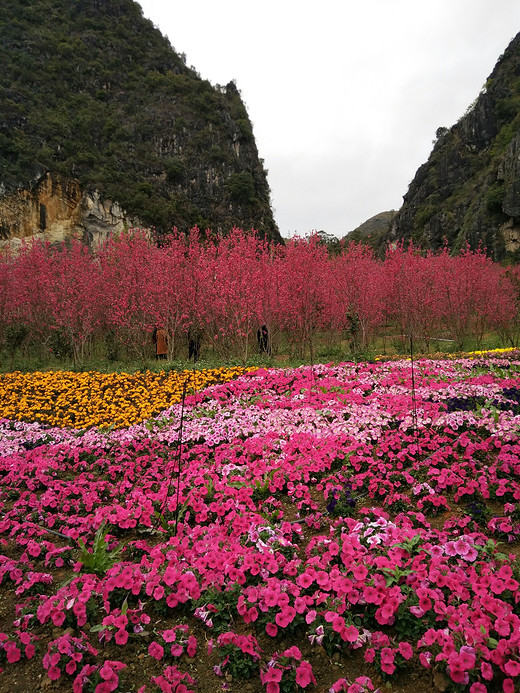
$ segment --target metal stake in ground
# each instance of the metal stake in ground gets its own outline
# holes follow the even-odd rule
[[[176,498],[175,521],[175,531],[177,531],[178,518],[179,508],[180,486],[181,465],[182,449],[182,439],[184,415],[184,409],[188,379],[184,380],[181,404],[181,412],[179,432],[178,442],[177,469],[177,491]]]
[[[177,456],[176,465],[174,465],[169,479],[165,497],[160,511],[158,514],[156,527],[157,527],[164,513],[165,508],[169,495],[175,472],[177,473],[177,487],[176,498],[175,521],[175,531],[177,530],[179,506],[180,486],[181,463],[182,453],[182,447],[183,427],[185,402],[188,382],[189,378],[186,378],[183,384],[183,388],[181,398],[181,411],[179,428],[177,442]]]
[[[416,446],[416,455],[419,451],[418,436],[418,429],[417,406],[416,394],[415,381],[414,362],[413,353],[413,335],[411,334],[409,335],[410,343],[410,352],[411,368],[412,390],[412,422],[414,431],[414,435]]]

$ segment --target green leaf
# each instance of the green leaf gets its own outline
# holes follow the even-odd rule
[[[94,633],[103,631],[107,629],[107,626],[100,624],[93,626],[90,628],[90,632]]]
[[[104,520],[96,532],[93,543],[92,550],[89,552],[82,539],[78,539],[78,544],[81,550],[79,556],[78,561],[83,564],[86,569],[94,573],[101,575],[107,572],[119,559],[122,548],[119,548],[113,551],[109,551],[106,539],[108,532],[106,528],[106,521]]]

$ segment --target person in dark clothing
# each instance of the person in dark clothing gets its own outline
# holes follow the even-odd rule
[[[269,334],[267,326],[264,323],[257,331],[257,337],[258,345],[260,353],[264,353],[270,355],[271,351],[269,340]]]
[[[200,356],[201,336],[200,332],[197,330],[192,330],[190,329],[188,333],[188,344],[189,360],[193,359],[194,363],[198,361]]]

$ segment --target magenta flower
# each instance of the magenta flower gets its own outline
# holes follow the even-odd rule
[[[106,680],[114,678],[117,674],[117,672],[127,666],[123,663],[118,661],[106,660],[104,664],[99,671],[101,677]]]
[[[471,562],[475,561],[478,557],[478,553],[474,546],[469,546],[469,547],[464,557],[466,560]]]
[[[483,678],[489,681],[493,680],[493,670],[491,665],[487,662],[483,661],[481,664],[481,673]]]
[[[282,654],[282,656],[290,658],[293,658],[297,660],[301,660],[302,656],[302,654],[300,650],[297,646],[291,646],[291,647],[285,650]]]
[[[276,636],[278,632],[278,628],[276,624],[270,622],[266,624],[266,633],[272,637]]]
[[[365,565],[356,565],[353,570],[353,574],[357,581],[364,581],[368,575],[368,571]]]
[[[456,546],[456,542],[450,541],[451,542],[447,542],[444,548],[445,553],[447,556],[454,557],[458,555],[458,551]]]
[[[452,680],[456,683],[458,683],[466,685],[469,681],[469,677],[466,671],[459,666],[455,662],[447,667],[447,672]]]
[[[305,619],[308,625],[309,624],[310,624],[316,619],[317,613],[315,610],[310,610],[306,615]]]
[[[48,677],[52,680],[57,680],[61,677],[61,673],[60,669],[56,666],[51,666],[47,671],[47,673]]]
[[[375,656],[375,652],[374,648],[367,648],[364,654],[364,658],[366,662],[371,663],[374,661]]]
[[[309,587],[314,582],[314,578],[310,575],[309,571],[303,573],[299,576],[298,577],[296,581],[299,586],[305,589]]]
[[[189,657],[195,657],[196,652],[197,648],[197,639],[193,636],[189,635],[187,642],[186,650]]]
[[[11,642],[4,643],[4,649],[6,653],[8,663],[15,663],[21,659],[21,650],[17,647],[15,643]]]
[[[278,604],[279,591],[273,587],[268,587],[265,591],[263,595],[264,600],[267,606],[272,607],[277,606]]]
[[[283,673],[282,669],[275,667],[268,667],[267,669],[263,669],[260,674],[262,682],[263,683],[275,682],[278,683],[281,681]]]
[[[461,539],[456,540],[454,544],[455,549],[460,556],[466,556],[470,548],[470,544],[464,539],[461,538]]]
[[[275,620],[278,625],[283,628],[287,627],[294,619],[296,614],[294,607],[290,606],[286,606],[279,612],[275,615]]]
[[[127,631],[123,629],[121,629],[115,632],[114,638],[115,642],[119,645],[125,645],[128,640],[129,635]]]
[[[164,648],[160,644],[154,641],[149,645],[148,651],[149,655],[155,659],[158,660],[162,659],[164,655]]]
[[[307,608],[307,604],[306,599],[305,599],[301,597],[297,597],[294,603],[294,607],[297,613],[301,614],[305,613],[305,612]]]
[[[296,670],[296,683],[303,688],[305,688],[311,683],[316,684],[316,680],[313,673],[311,664],[305,661],[302,661]]]
[[[160,635],[166,643],[174,642],[176,639],[176,630],[174,629],[166,629],[168,630],[161,631]]]
[[[341,638],[347,642],[353,643],[359,639],[359,632],[357,628],[353,625],[349,625],[341,631]]]
[[[520,675],[520,662],[513,660],[508,660],[503,666],[503,670],[510,676],[516,677]]]
[[[277,682],[269,681],[266,686],[266,693],[279,693],[280,691],[280,687],[278,683]]]
[[[431,662],[433,657],[431,653],[429,652],[421,652],[419,655],[419,659],[421,663],[422,666],[428,669],[432,667]]]
[[[475,665],[476,659],[476,654],[474,648],[466,646],[462,646],[459,652],[457,663],[460,668],[466,671],[472,670]],[[447,661],[451,661],[450,659]]]
[[[408,643],[403,641],[399,643],[398,648],[400,653],[406,661],[413,657],[413,650],[412,646]]]
[[[474,682],[470,688],[470,693],[487,693],[487,687],[483,684],[478,682]]]

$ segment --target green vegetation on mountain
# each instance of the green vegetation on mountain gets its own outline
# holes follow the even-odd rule
[[[396,213],[393,209],[375,215],[360,225],[355,229],[346,235],[343,240],[347,243],[362,243],[376,248],[380,240],[388,231],[391,223],[394,218]]]
[[[47,172],[78,180],[85,191],[98,190],[103,197],[118,202],[130,215],[164,232],[175,226],[182,230],[195,226],[226,230],[235,225],[257,229],[270,238],[281,238],[273,218],[266,172],[258,155],[250,120],[234,81],[224,87],[214,86],[187,67],[165,37],[142,14],[140,6],[132,0],[9,0],[0,7],[0,195],[33,185]]]
[[[389,243],[411,240],[422,247],[436,249],[446,244],[455,253],[469,245],[472,249],[483,246],[495,260],[513,262],[520,259],[520,34],[515,37],[499,60],[478,97],[456,124],[452,128],[438,127],[432,152],[427,162],[419,168],[405,196],[403,205],[391,223],[389,231],[383,235],[379,242],[380,252]]]

